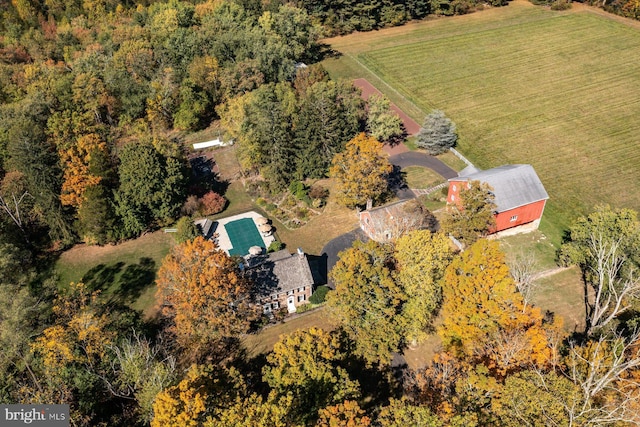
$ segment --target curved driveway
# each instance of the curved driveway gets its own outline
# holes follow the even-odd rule
[[[436,158],[420,152],[413,151],[397,154],[389,157],[389,162],[401,168],[401,169],[410,166],[422,166],[431,169],[446,179],[457,177],[458,173]]]
[[[323,248],[321,255],[326,255],[327,265],[327,272],[330,272],[337,262],[339,252],[351,247],[356,240],[369,240],[360,228],[356,229],[337,237],[328,242]],[[328,284],[332,289],[334,286],[330,279],[327,277]]]
[[[446,165],[438,159],[421,152],[405,152],[388,157],[390,162],[401,169],[410,166],[420,166],[428,168],[434,171],[446,179],[454,178],[458,176],[457,172]],[[359,228],[335,238],[327,243],[322,250],[321,255],[326,255],[327,269],[327,273],[334,267],[338,260],[338,253],[352,246],[354,240],[361,240],[365,241],[369,239],[360,228]],[[405,199],[415,197],[412,191],[407,188],[398,188],[394,190],[400,199]],[[333,288],[334,286],[327,276],[328,285]]]

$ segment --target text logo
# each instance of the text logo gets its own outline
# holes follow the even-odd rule
[[[69,405],[32,405],[10,404],[8,405],[0,405],[0,426],[4,427],[21,426],[54,427],[69,427]]]

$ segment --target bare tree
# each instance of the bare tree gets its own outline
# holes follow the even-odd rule
[[[600,329],[610,327],[621,314],[629,310],[634,302],[640,295],[640,280],[638,276],[640,261],[638,254],[640,250],[640,223],[635,211],[628,209],[613,209],[606,205],[596,207],[595,211],[588,216],[579,218],[571,228],[570,241],[561,246],[560,259],[566,264],[574,264],[579,266],[582,272],[584,285],[584,296],[586,315],[586,333],[591,336]]]
[[[635,331],[628,338],[616,333],[611,336],[603,336],[582,346],[571,343],[564,374],[568,379],[576,385],[580,393],[565,401],[565,408],[573,425],[599,426],[616,424],[621,422],[636,424],[640,423],[640,414],[637,409],[640,402],[640,382],[628,373],[640,367],[640,331]]]
[[[536,259],[534,254],[530,252],[520,251],[508,258],[507,264],[509,265],[510,272],[516,284],[518,290],[522,296],[524,301],[523,312],[524,313],[539,285],[534,281],[535,277],[535,272],[537,265]]]
[[[25,231],[23,227],[23,220],[21,212],[20,206],[24,200],[27,196],[31,197],[29,193],[25,191],[22,195],[18,197],[14,194],[11,195],[11,200],[7,200],[9,198],[0,194],[0,208],[7,213],[14,223],[18,226],[22,233],[26,235]]]
[[[593,262],[587,265],[590,279],[587,283],[591,286],[592,296],[585,295],[587,307],[587,331],[588,336],[599,329],[607,326],[621,314],[631,308],[631,300],[640,296],[640,279],[636,268],[623,251],[623,235],[615,240],[604,237],[601,232],[595,231],[587,237],[589,257]]]

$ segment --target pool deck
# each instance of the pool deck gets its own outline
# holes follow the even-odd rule
[[[254,211],[250,211],[244,213],[220,219],[214,221],[214,235],[218,235],[215,240],[217,243],[219,248],[223,250],[228,254],[233,247],[226,230],[224,226],[227,223],[246,218],[252,218],[255,224],[256,218],[264,216]],[[259,233],[263,241],[265,248],[268,248],[271,243],[276,240],[273,234],[266,237]],[[256,223],[256,228],[258,227]]]

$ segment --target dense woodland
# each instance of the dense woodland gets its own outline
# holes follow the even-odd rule
[[[74,426],[327,426],[620,425],[639,421],[640,360],[636,308],[640,226],[635,212],[604,207],[577,222],[560,254],[561,261],[582,268],[586,288],[598,298],[586,304],[587,326],[568,336],[561,320],[530,305],[526,263],[506,259],[496,244],[482,239],[483,230],[465,228],[474,218],[451,218],[469,248],[461,254],[453,251],[444,235],[423,231],[408,233],[392,244],[358,244],[343,253],[332,275],[337,285],[325,308],[340,324],[336,331],[306,330],[282,338],[269,355],[250,360],[239,345],[239,335],[259,328],[261,319],[251,301],[251,286],[233,260],[201,238],[188,239],[174,248],[157,273],[159,319],[143,322],[139,313],[105,298],[80,282],[59,290],[48,269],[53,253],[77,242],[100,244],[120,241],[175,222],[193,197],[220,208],[223,182],[194,180],[181,138],[218,120],[238,145],[239,158],[247,174],[260,177],[267,190],[276,193],[305,178],[335,177],[344,204],[356,207],[383,194],[388,165],[379,157],[379,141],[400,135],[399,123],[385,114],[389,102],[374,99],[367,109],[351,83],[332,81],[316,62],[329,52],[320,37],[397,25],[432,14],[467,13],[478,5],[472,1],[263,1],[157,2],[0,0],[0,402],[70,403]],[[444,345],[428,367],[417,372],[391,365],[392,355],[418,343],[436,331]]]

